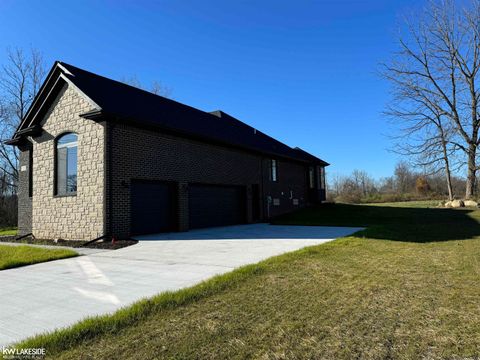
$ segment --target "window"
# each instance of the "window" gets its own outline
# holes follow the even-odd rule
[[[278,181],[278,167],[277,160],[272,159],[271,162],[271,181],[276,182]]]
[[[314,167],[312,166],[310,167],[309,168],[309,188],[312,189],[315,187],[315,180]]]
[[[55,195],[75,195],[77,191],[77,135],[73,133],[67,133],[58,138],[56,144],[56,184]]]
[[[319,173],[320,189],[325,190],[325,168],[323,167],[319,167]]]

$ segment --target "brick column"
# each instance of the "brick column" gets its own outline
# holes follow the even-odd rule
[[[247,185],[246,188],[246,222],[248,223],[252,223],[253,221],[253,216],[252,211],[253,213],[252,204],[252,187],[251,185]]]
[[[188,190],[188,182],[179,182],[178,185],[177,209],[178,227],[178,231],[189,231],[189,223]]]

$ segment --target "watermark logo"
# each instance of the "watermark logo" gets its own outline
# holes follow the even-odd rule
[[[1,351],[4,359],[41,359],[45,357],[46,353],[46,348],[20,348],[8,347],[2,346]]]

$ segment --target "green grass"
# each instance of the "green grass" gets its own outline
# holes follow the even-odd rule
[[[76,252],[70,250],[60,249],[45,249],[22,245],[18,246],[0,245],[0,270],[8,269],[48,261],[65,258],[76,256]]]
[[[329,359],[417,359],[472,358],[480,356],[480,237],[480,210],[462,210],[397,207],[383,204],[377,206],[329,205],[303,211],[277,219],[276,223],[301,224],[368,226],[366,230],[349,237],[283,255],[219,276],[192,288],[162,295],[140,302],[113,315],[89,319],[70,328],[30,339],[17,345],[21,347],[47,347],[48,357],[56,359],[125,359],[182,358],[238,359],[251,358],[274,359],[294,358]]]
[[[373,206],[381,206],[379,207],[385,206],[392,207],[413,208],[437,208],[438,204],[442,201],[438,200],[425,200],[421,201],[410,201],[396,202],[376,203],[366,204],[364,205]]]
[[[6,227],[4,228],[0,228],[0,236],[15,235],[17,235],[17,228],[15,227]]]

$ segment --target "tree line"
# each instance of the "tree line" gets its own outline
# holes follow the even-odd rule
[[[427,174],[423,172],[416,171],[413,167],[406,162],[403,161],[396,164],[394,172],[391,176],[379,179],[375,179],[363,170],[354,170],[351,174],[346,176],[334,175],[329,178],[328,185],[327,200],[331,201],[351,203],[362,203],[385,202],[436,199],[443,200],[448,196],[449,190],[442,174]],[[455,176],[451,176],[451,186],[454,194],[463,194],[465,191],[465,179]]]

